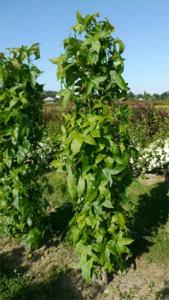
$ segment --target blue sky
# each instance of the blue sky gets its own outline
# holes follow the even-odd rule
[[[84,14],[99,12],[101,18],[107,17],[116,28],[115,37],[119,37],[124,41],[126,48],[123,56],[126,58],[124,76],[130,87],[133,92],[138,93],[146,91],[152,93],[161,93],[169,89],[169,0],[0,0],[0,51],[4,51],[5,48],[19,46],[25,44],[29,45],[34,42],[39,42],[41,47],[41,58],[37,65],[44,71],[39,81],[45,84],[45,89],[55,90],[59,88],[59,84],[56,78],[56,67],[49,62],[49,58],[56,57],[62,52],[62,40],[68,36],[70,27],[75,23],[75,15],[77,10]]]

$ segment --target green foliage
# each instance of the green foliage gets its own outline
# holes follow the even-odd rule
[[[42,235],[40,227],[40,217],[46,204],[45,200],[41,198],[43,189],[46,184],[44,178],[44,185],[39,183],[39,177],[43,175],[44,168],[42,160],[37,150],[42,137],[42,102],[41,98],[42,90],[42,86],[38,84],[36,80],[40,72],[36,66],[31,63],[31,56],[35,56],[36,60],[40,57],[38,44],[34,44],[30,47],[25,46],[9,49],[9,54],[8,56],[3,53],[0,54],[1,59],[0,64],[0,233],[9,233],[14,235],[21,234],[26,235],[25,244],[28,239],[30,249],[32,244],[33,248],[36,244],[37,236]]]
[[[101,267],[108,272],[124,267],[124,257],[130,253],[128,246],[131,242],[126,224],[126,215],[122,205],[126,202],[126,188],[131,180],[131,170],[129,161],[133,151],[128,137],[129,115],[127,107],[116,100],[124,97],[128,89],[122,76],[123,68],[123,60],[121,54],[125,48],[121,40],[111,37],[114,29],[107,19],[103,21],[97,21],[98,14],[82,17],[78,11],[77,16],[77,24],[73,27],[74,35],[64,40],[64,46],[65,52],[59,58],[51,60],[58,66],[57,74],[64,88],[61,92],[64,106],[70,101],[72,102],[72,111],[64,116],[64,126],[62,126],[60,159],[54,161],[53,166],[60,167],[67,172],[67,184],[69,192],[75,203],[75,213],[70,223],[69,237],[75,243],[79,258],[78,265],[82,270],[83,277],[88,281],[95,276],[96,271]]]
[[[96,16],[99,14],[79,18],[80,14],[77,12],[77,19],[78,23],[73,27],[74,35],[64,40],[65,53],[56,59],[52,59],[52,62],[58,66],[57,75],[65,89],[62,90],[61,94],[63,98],[63,102],[65,105],[72,99],[78,104],[78,108],[88,106],[89,108],[93,97],[93,101],[100,100],[105,100],[110,103],[114,99],[118,99],[126,95],[126,91],[128,90],[127,86],[121,74],[122,74],[124,66],[124,59],[120,56],[124,49],[124,44],[120,39],[111,37],[114,31],[114,27],[106,20],[97,23]]]
[[[15,299],[15,294],[16,294],[25,289],[29,286],[30,280],[30,278],[13,273],[12,276],[8,276],[6,275],[0,276],[0,300]],[[18,298],[23,299],[25,299],[20,297],[23,295],[18,295],[21,296]]]
[[[168,137],[169,127],[169,114],[167,110],[165,108],[161,107],[159,108],[152,104],[143,102],[141,103],[135,102],[131,107],[132,112],[131,117],[131,121],[130,132],[131,138],[136,145],[136,146],[140,146],[143,147],[148,145],[154,141],[158,140],[159,139],[165,139]]]

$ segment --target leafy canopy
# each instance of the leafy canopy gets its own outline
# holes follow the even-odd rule
[[[127,85],[122,76],[122,74],[124,67],[124,60],[121,55],[124,50],[124,43],[118,38],[113,38],[112,35],[114,28],[107,19],[98,22],[96,18],[100,14],[89,15],[82,17],[78,11],[77,14],[77,23],[72,28],[74,34],[64,40],[64,53],[59,57],[51,61],[57,65],[57,77],[61,82],[63,87],[62,91],[63,101],[65,105],[67,104],[70,99],[74,99],[80,106],[90,105],[92,101],[92,98],[101,100],[109,103],[114,99],[119,99],[125,96],[128,89]]]
[[[45,185],[39,183],[39,179],[43,172],[44,168],[42,160],[38,152],[39,142],[41,141],[43,129],[42,124],[42,86],[37,83],[37,78],[40,73],[38,69],[31,61],[32,55],[37,59],[40,57],[38,44],[34,44],[30,47],[26,46],[8,49],[8,54],[0,53],[0,147],[0,233],[9,233],[15,235],[24,235],[25,239],[25,245],[28,249],[36,247],[42,234],[42,231],[40,222],[46,203],[42,196],[42,192]]]
[[[98,14],[90,15],[83,17],[77,11],[77,22],[72,28],[74,34],[64,40],[64,53],[56,59],[51,60],[57,65],[57,76],[61,81],[63,88],[61,92],[63,99],[63,104],[67,105],[71,101],[71,111],[64,116],[65,123],[60,136],[61,145],[57,160],[53,161],[53,166],[60,167],[67,172],[67,186],[74,203],[74,215],[69,225],[69,237],[75,244],[79,259],[78,264],[82,271],[83,277],[88,281],[99,273],[100,268],[110,273],[117,268],[124,268],[124,259],[130,252],[128,246],[132,241],[126,224],[127,220],[127,215],[124,208],[127,200],[125,192],[131,180],[130,158],[133,151],[130,144],[128,132],[129,120],[129,114],[126,105],[118,104],[117,100],[123,98],[128,88],[122,76],[123,68],[123,59],[121,55],[124,49],[122,41],[111,36],[115,29],[106,18],[104,21],[97,21]]]

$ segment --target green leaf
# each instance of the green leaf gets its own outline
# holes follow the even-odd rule
[[[111,171],[111,175],[116,175],[123,171],[124,170],[124,166],[118,166],[120,167],[113,168]]]
[[[106,164],[106,168],[110,168],[108,169],[112,168],[114,161],[114,159],[112,157],[108,156],[104,159],[104,160]]]
[[[48,59],[54,64],[59,64],[57,63],[61,60],[58,58],[50,58],[52,59]]]
[[[133,242],[133,239],[127,238],[123,238],[118,240],[117,241],[116,248],[119,254],[127,253],[130,254],[129,248],[125,246],[132,244],[131,243]]]
[[[93,265],[93,259],[91,258],[88,260],[83,262],[83,264],[81,264],[82,272],[82,274],[83,278],[87,281],[85,282],[89,282],[91,279],[91,272]]]
[[[24,246],[27,251],[33,250],[37,248],[38,247],[40,242],[42,238],[42,233],[39,229],[39,228],[34,227],[36,228],[31,229],[28,234],[25,235],[22,241],[22,245]]]
[[[70,195],[73,199],[76,195],[76,180],[74,174],[73,175],[72,171],[70,167],[67,177],[67,180],[68,190],[70,194]]]
[[[100,51],[101,45],[99,41],[100,40],[93,40],[91,44],[92,44],[92,50],[97,52],[98,54]]]
[[[93,137],[88,135],[83,135],[83,139],[85,143],[92,145],[96,145],[96,143]]]
[[[100,130],[96,129],[92,131],[91,134],[92,137],[100,137]]]
[[[100,243],[103,243],[104,238],[106,234],[106,230],[103,228],[98,228],[96,232],[95,231],[95,236],[97,244],[98,245],[94,247],[94,250],[98,252],[102,252],[103,248],[99,246],[103,245]],[[97,224],[97,219],[96,222]]]
[[[77,21],[81,24],[84,24],[85,20],[81,15],[79,11],[77,11],[76,14]]]
[[[113,155],[118,156],[119,154],[119,149],[117,144],[113,142],[111,146],[111,150]]]
[[[120,89],[126,91],[128,90],[127,84],[125,82],[122,76],[115,71],[110,71],[111,79],[111,83],[113,84],[117,84]]]
[[[18,101],[18,98],[17,97],[13,97],[13,98],[10,102],[10,109],[13,108]]]
[[[85,184],[85,180],[81,175],[79,178],[77,187],[78,197],[81,197],[85,189],[86,183]]]
[[[79,229],[82,230],[83,230],[86,224],[86,214],[82,213],[84,214],[80,214],[76,216],[76,221]]]
[[[89,203],[93,201],[97,198],[98,192],[96,189],[94,189],[89,192],[91,193],[88,193],[86,197],[86,201],[90,202]]]
[[[72,28],[73,30],[79,33],[82,33],[84,31],[85,27],[85,26],[79,23],[75,24]]]
[[[112,265],[110,261],[110,251],[108,247],[106,245],[101,253],[100,258],[101,256],[101,263],[104,267],[104,268],[110,272],[112,269]]]
[[[105,157],[107,155],[99,153],[96,158],[95,163],[96,161],[96,164],[100,163]]]
[[[111,200],[108,198],[106,198],[102,205],[105,207],[111,209],[109,208],[113,208],[113,206]]]
[[[89,215],[91,216],[86,217],[86,224],[91,227],[93,228],[96,224],[97,220],[97,218],[93,215]]]
[[[77,243],[79,239],[81,232],[81,230],[76,226],[78,225],[73,225],[75,226],[71,226],[70,231],[71,238],[73,242],[73,243]]]
[[[105,168],[102,170],[104,175],[108,180],[110,183],[111,185],[112,183],[112,169],[108,168]]]
[[[62,162],[59,160],[53,160],[50,164],[51,166],[57,169],[62,167]]]
[[[93,38],[97,40],[102,39],[100,40],[104,39],[103,40],[109,37],[109,32],[105,30],[104,30],[97,32],[94,36]]]
[[[15,198],[13,202],[13,206],[18,210],[19,210],[20,206],[19,198],[18,194],[14,196]],[[14,193],[14,190],[13,191]],[[18,191],[17,190],[17,192],[18,192]]]
[[[131,245],[129,244],[133,243],[134,240],[130,238],[122,238],[119,242],[120,244],[125,245]]]
[[[87,84],[87,90],[86,88],[87,95],[91,95],[89,94],[91,93],[94,86],[93,82],[91,81],[90,80]]]
[[[92,53],[89,53],[89,55],[87,59],[87,61],[89,65],[93,65],[97,64],[98,60],[99,60],[99,56],[98,53],[94,52],[90,52]]]
[[[118,213],[117,215],[116,213],[118,221],[121,228],[125,228],[125,218],[123,214],[122,213]]]
[[[63,90],[61,93],[62,98],[63,96],[63,106],[66,107],[71,99],[72,95],[72,91],[71,91],[67,89],[68,90]]]
[[[100,185],[99,188],[100,194],[104,199],[103,203],[102,204],[103,206],[109,208],[113,208],[112,202],[111,199],[111,194],[109,190],[105,187]]]
[[[116,258],[118,254],[117,252],[116,245],[116,240],[109,240],[107,244],[107,248],[110,250],[111,254],[113,254]]]
[[[104,82],[107,78],[107,76],[94,76],[96,77],[92,77],[92,82],[98,87],[100,83]]]
[[[95,18],[100,16],[100,14],[98,13],[94,13],[96,14],[86,15],[85,20],[85,24],[87,28],[88,25],[89,27],[91,23],[95,22]]]
[[[71,144],[71,148],[73,155],[75,155],[79,152],[81,147],[83,143],[83,140],[81,136],[80,135],[76,135],[73,139],[72,143]]]

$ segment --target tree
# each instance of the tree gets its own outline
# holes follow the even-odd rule
[[[24,245],[29,249],[36,247],[42,235],[41,220],[47,202],[42,198],[43,184],[39,182],[40,177],[43,173],[43,162],[38,151],[39,143],[41,140],[43,131],[42,122],[42,85],[38,84],[36,80],[40,72],[36,66],[31,61],[32,55],[37,59],[40,57],[38,44],[34,44],[30,47],[24,46],[9,49],[8,55],[0,53],[0,112],[0,233],[9,233],[13,235],[24,235]]]
[[[124,45],[120,39],[111,37],[115,29],[107,19],[101,21],[97,21],[98,14],[83,16],[77,11],[77,23],[72,28],[74,34],[64,40],[64,53],[56,59],[51,60],[58,66],[57,75],[63,86],[61,93],[64,106],[71,100],[72,104],[72,111],[65,116],[65,125],[62,129],[61,140],[60,159],[54,161],[53,165],[62,167],[67,173],[67,184],[69,192],[74,202],[74,216],[69,225],[69,237],[76,245],[76,249],[79,256],[78,266],[82,269],[82,274],[86,280],[92,279],[101,267],[106,271],[110,272],[117,267],[121,269],[124,265],[124,257],[131,252],[127,246],[132,242],[126,224],[126,214],[124,208],[124,204],[126,200],[126,188],[131,180],[130,158],[132,151],[128,135],[129,115],[127,107],[117,101],[125,97],[128,87],[122,76],[124,60],[121,55],[124,50]]]

